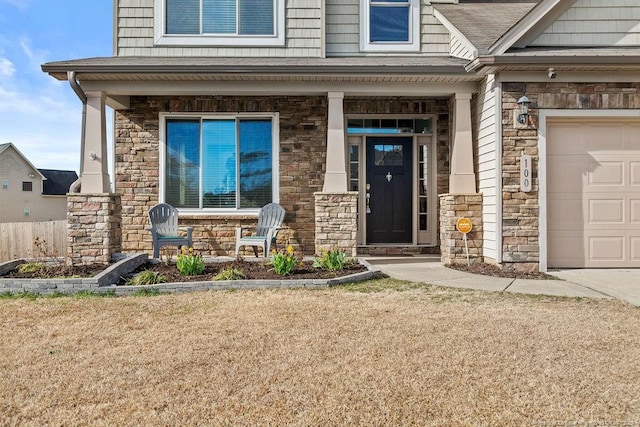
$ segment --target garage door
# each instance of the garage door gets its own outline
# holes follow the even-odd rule
[[[597,268],[616,267],[640,267],[640,121],[549,121],[547,127],[547,216],[548,267],[592,267]]]

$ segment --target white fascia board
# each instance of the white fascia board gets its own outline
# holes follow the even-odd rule
[[[140,81],[122,82],[118,81],[104,82],[85,81],[82,88],[86,91],[103,91],[113,97],[120,95],[130,96],[135,95],[161,96],[165,95],[178,96],[200,95],[259,96],[302,95],[312,95],[325,94],[329,92],[343,92],[348,96],[447,96],[457,93],[477,93],[479,89],[477,82],[444,83],[440,82],[426,83],[422,82],[410,83],[378,82],[374,83],[366,82],[288,82],[268,81],[252,83],[238,81],[216,82],[207,81],[197,82],[149,82]]]
[[[441,13],[435,8],[433,8],[434,17],[440,21],[450,33],[451,35],[455,37],[472,52],[473,58],[477,58],[478,54],[478,50],[468,39],[465,35],[461,32]]]
[[[524,38],[531,38],[530,31],[536,29],[540,32],[547,28],[538,29],[537,26],[547,15],[554,11],[558,7],[562,7],[561,12],[572,5],[577,0],[543,0],[532,9],[517,23],[495,42],[489,49],[489,53],[493,55],[502,55],[509,49],[515,45]]]

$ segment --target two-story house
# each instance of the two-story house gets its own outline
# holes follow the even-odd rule
[[[45,169],[38,169],[11,143],[0,144],[0,223],[49,221],[66,219],[67,211],[67,203],[66,196],[72,183],[78,179],[76,172],[72,171]]]
[[[462,236],[455,226],[458,217],[469,217],[474,228],[467,236],[472,258],[536,270],[551,267],[640,267],[640,6],[624,0],[239,0],[114,0],[114,56],[46,63],[42,69],[61,81],[67,79],[85,105],[82,190],[74,200],[75,206],[103,206],[95,222],[106,223],[103,258],[113,251],[151,251],[151,238],[145,230],[147,209],[162,201],[180,208],[180,222],[194,226],[194,247],[210,254],[227,254],[234,248],[234,226],[254,222],[260,206],[275,200],[287,210],[282,238],[307,255],[332,244],[362,254],[439,252],[445,262],[466,261]],[[110,194],[106,160],[105,105],[115,109],[115,190]],[[84,243],[69,241],[78,261]]]

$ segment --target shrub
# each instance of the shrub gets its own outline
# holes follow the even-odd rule
[[[336,248],[332,248],[326,252],[321,252],[320,255],[316,256],[313,261],[313,267],[320,268],[332,271],[341,270],[346,266],[348,262],[346,254],[343,250]]]
[[[246,278],[246,275],[240,270],[233,267],[228,267],[221,271],[215,276],[213,280],[217,281],[230,280],[241,280]]]
[[[145,285],[150,285],[163,283],[167,283],[167,278],[163,274],[149,270],[145,270],[138,273],[131,278],[126,281],[126,285],[136,286]]]
[[[181,275],[189,276],[198,275],[204,272],[205,268],[205,263],[202,255],[195,253],[193,247],[187,248],[183,246],[180,253],[177,257],[176,261],[176,265]]]
[[[273,267],[276,274],[281,275],[289,275],[298,264],[299,262],[297,258],[294,253],[293,247],[290,245],[286,247],[286,251],[272,251],[272,259],[270,263]]]
[[[36,262],[31,262],[23,264],[22,264],[18,267],[18,271],[21,273],[32,273],[37,272],[45,268],[44,264]]]

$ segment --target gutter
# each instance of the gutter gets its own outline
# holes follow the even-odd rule
[[[67,77],[71,87],[83,104],[81,127],[81,158],[79,172],[79,177],[76,181],[72,183],[69,189],[69,193],[79,193],[82,179],[83,167],[83,157],[85,149],[85,136],[86,124],[87,102],[87,98],[85,93],[80,86],[76,76],[76,71],[67,71]]]

